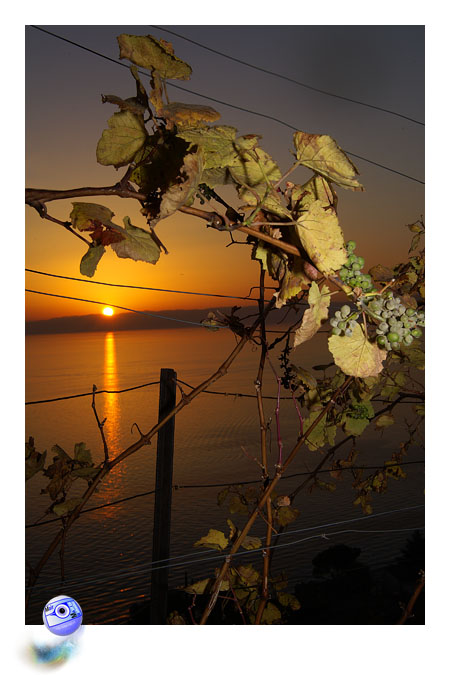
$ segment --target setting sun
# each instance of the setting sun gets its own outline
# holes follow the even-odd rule
[[[103,315],[108,316],[112,316],[114,313],[114,309],[111,307],[105,307],[102,311]]]

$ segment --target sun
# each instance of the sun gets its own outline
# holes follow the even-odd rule
[[[114,313],[114,309],[111,307],[104,307],[102,311],[103,315],[108,316],[112,316]]]

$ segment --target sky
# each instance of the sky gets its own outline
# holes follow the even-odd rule
[[[343,149],[424,182],[424,126],[410,120],[314,91],[228,59],[174,35],[170,31],[222,53],[326,91],[424,121],[424,27],[420,25],[401,26],[341,25],[320,26],[202,25],[35,25],[119,61],[117,34],[152,35],[172,42],[176,55],[191,65],[193,73],[189,81],[171,81],[187,89],[279,120],[285,124],[169,87],[169,100],[211,105],[222,115],[216,124],[234,125],[240,134],[256,133],[262,136],[260,143],[284,171],[292,164],[293,129],[332,136]],[[114,184],[125,171],[96,164],[95,148],[108,119],[118,108],[101,102],[101,94],[114,94],[123,98],[134,95],[134,83],[127,69],[29,26],[25,28],[26,187],[57,189]],[[259,264],[250,258],[251,247],[235,245],[227,247],[230,235],[206,228],[203,222],[191,216],[177,214],[159,223],[156,232],[170,252],[153,265],[118,258],[109,250],[99,264],[94,280],[116,283],[245,296],[258,281]],[[350,155],[358,169],[365,193],[339,189],[338,214],[345,238],[357,241],[357,253],[366,259],[366,268],[378,263],[390,265],[406,258],[411,234],[405,226],[424,214],[424,185]],[[197,296],[117,289],[26,274],[27,288],[145,310],[181,309],[228,305],[234,301]],[[26,268],[80,278],[79,265],[86,246],[55,223],[41,219],[35,210],[26,206]],[[93,313],[102,309],[92,304],[26,293],[26,318],[32,320]],[[118,225],[127,214],[134,225],[146,227],[138,202],[116,198],[88,197],[79,200],[100,203],[113,209]],[[49,215],[68,221],[72,199],[47,203]],[[293,182],[304,183],[312,173],[304,167],[291,174]],[[232,199],[232,187],[224,195]]]

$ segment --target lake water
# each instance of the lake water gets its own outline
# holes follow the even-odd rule
[[[201,329],[181,329],[27,336],[26,343],[26,401],[66,396],[91,391],[94,383],[98,389],[116,390],[158,380],[161,367],[176,369],[179,378],[195,386],[216,370],[235,345],[235,337],[225,329],[215,333]],[[149,595],[154,496],[148,495],[81,515],[68,534],[65,549],[66,582],[61,584],[58,552],[53,555],[40,577],[26,613],[26,623],[41,624],[43,607],[50,598],[63,592],[76,598],[83,608],[85,623],[126,623],[130,604]],[[259,424],[255,399],[203,394],[198,397],[175,418],[174,485],[183,486],[259,480],[259,467],[248,455],[259,457]],[[173,492],[171,542],[171,557],[190,555],[173,561],[170,577],[171,588],[212,574],[221,561],[213,558],[217,553],[192,547],[212,527],[228,532],[227,517],[241,527],[246,520],[217,505],[218,487],[195,489],[178,489]],[[362,548],[360,561],[375,565],[387,562],[400,552],[411,532],[388,532],[384,530],[421,527],[425,518],[422,508],[336,526],[327,532],[347,529],[372,530],[372,533],[350,532],[325,539],[320,537],[279,549],[274,559],[275,570],[286,570],[291,584],[310,578],[312,557],[332,544],[342,543]],[[103,459],[102,443],[91,406],[91,396],[26,407],[26,437],[33,436],[38,451],[49,450],[56,442],[72,455],[74,443],[85,441],[96,463]],[[97,408],[100,419],[106,418],[104,430],[112,458],[139,438],[134,422],[145,433],[157,422],[159,385],[124,393],[97,395]],[[290,529],[298,530],[363,516],[360,508],[354,506],[350,472],[345,472],[334,493],[301,491],[294,504],[301,514]],[[87,506],[91,507],[154,489],[156,440],[114,468]],[[423,504],[424,465],[406,466],[407,480],[391,481],[387,494],[373,496],[374,514]],[[383,432],[375,432],[358,440],[359,464],[381,465],[407,436],[407,429],[400,424]],[[259,355],[249,344],[234,362],[228,374],[213,385],[212,390],[253,394]],[[31,565],[35,565],[60,525],[54,523],[26,529],[26,556]],[[44,513],[50,502],[48,495],[39,494],[45,482],[37,475],[26,484],[26,523],[32,523]],[[332,361],[326,349],[325,334],[299,348],[296,360],[305,367]],[[292,401],[281,401],[281,429],[286,454],[296,441],[299,423]],[[304,448],[289,468],[288,474],[311,471],[321,457]],[[273,417],[270,462],[276,463],[275,400],[266,400],[265,405],[266,418]],[[276,380],[267,366],[264,395],[276,395]],[[303,478],[284,479],[276,493],[289,494]],[[319,530],[289,534],[282,538],[285,544],[323,532]],[[260,566],[261,553],[251,553],[239,559]],[[412,448],[407,460],[423,459],[422,449]],[[264,535],[265,525],[257,522],[250,534]],[[411,404],[404,404],[396,414],[400,423]],[[272,363],[277,364],[277,351],[271,352]],[[75,497],[80,491],[75,483],[72,490]]]

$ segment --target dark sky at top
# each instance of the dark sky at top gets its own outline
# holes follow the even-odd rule
[[[308,133],[330,134],[344,150],[424,181],[424,127],[406,119],[306,89],[298,85],[237,63],[162,30],[168,29],[218,51],[323,90],[400,113],[423,123],[424,119],[424,26],[175,26],[41,26],[118,61],[117,34],[149,34],[171,41],[177,54],[193,68],[192,80],[172,82],[186,89],[275,118]],[[109,185],[120,177],[114,169],[96,164],[95,146],[116,107],[101,103],[101,94],[115,94],[124,98],[134,94],[133,80],[126,69],[28,26],[26,30],[26,130],[27,186],[61,189],[86,185]],[[100,263],[96,279],[132,283],[197,290],[242,293],[255,283],[258,264],[250,262],[247,247],[225,248],[225,238],[187,216],[178,216],[157,226],[159,234],[170,251],[155,267],[111,257]],[[406,257],[411,236],[404,224],[414,222],[424,211],[424,185],[351,156],[366,190],[362,193],[339,189],[338,213],[345,238],[354,238],[369,267],[378,262],[389,265]],[[80,242],[27,208],[27,266],[79,277],[78,265],[84,250]],[[239,134],[254,133],[262,134],[261,146],[274,157],[283,172],[292,164],[293,130],[278,122],[169,87],[170,100],[208,104],[222,114],[218,123],[237,127]],[[91,312],[92,307],[34,298],[29,303],[29,318]],[[108,202],[90,199],[111,206],[118,222],[128,214],[136,225],[144,226],[137,207],[118,199]],[[71,209],[70,202],[49,203],[49,212],[66,221]],[[311,172],[299,168],[291,180],[304,183]],[[33,287],[47,290],[48,286],[32,277]],[[177,306],[159,296],[156,306]],[[101,299],[106,295],[92,292],[89,297]],[[110,303],[120,297],[108,294]]]

